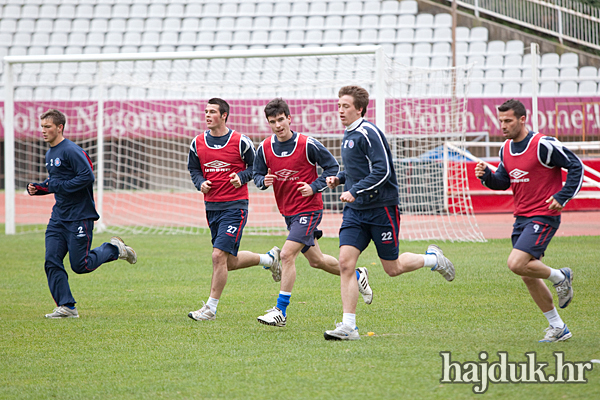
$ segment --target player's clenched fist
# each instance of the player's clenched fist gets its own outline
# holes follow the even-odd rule
[[[349,192],[351,191],[346,191],[341,194],[340,199],[342,202],[346,202],[351,203],[355,201],[355,197]]]
[[[207,180],[203,182],[201,186],[201,192],[205,194],[209,192],[211,188],[212,182],[208,180]]]
[[[264,185],[267,187],[272,186],[275,179],[276,179],[276,175],[272,174],[272,173],[269,167],[267,174],[264,179]]]
[[[236,188],[240,188],[242,185],[241,179],[239,177],[237,173],[233,172],[228,176],[232,179],[230,179],[230,183]]]
[[[335,189],[340,183],[339,178],[336,176],[328,176],[326,179],[327,186],[331,189]]]
[[[484,174],[486,169],[487,168],[485,163],[483,162],[478,162],[475,168],[475,174],[477,178],[479,178],[483,177]]]
[[[311,186],[305,182],[297,182],[297,185],[300,185],[297,190],[301,193],[303,197],[308,197],[313,195],[314,194],[313,190]]]

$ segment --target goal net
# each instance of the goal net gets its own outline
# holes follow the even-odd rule
[[[203,197],[192,184],[186,165],[191,140],[205,129],[204,108],[208,99],[219,96],[231,104],[228,126],[250,137],[256,145],[271,134],[263,112],[266,103],[276,97],[283,97],[290,105],[293,130],[315,136],[340,160],[340,145],[343,129],[337,114],[337,92],[342,85],[355,84],[365,87],[372,97],[366,117],[384,130],[392,147],[399,181],[402,216],[401,238],[411,240],[427,239],[484,240],[475,222],[469,197],[464,162],[454,154],[442,150],[445,141],[464,141],[465,94],[468,83],[468,69],[423,70],[406,67],[385,56],[379,46],[360,47],[175,53],[9,57],[6,66],[4,141],[6,155],[6,231],[22,232],[45,229],[54,200],[52,196],[28,196],[25,191],[28,182],[40,182],[46,178],[44,156],[48,146],[41,138],[38,115],[50,108],[60,109],[68,117],[64,135],[88,152],[94,165],[96,205],[101,217],[96,227],[114,233],[196,233],[207,229]],[[277,209],[271,189],[260,191],[250,182],[250,208],[246,233],[286,234],[285,223]],[[321,228],[327,236],[337,236],[343,205],[339,200],[341,189],[324,191],[325,212]]]

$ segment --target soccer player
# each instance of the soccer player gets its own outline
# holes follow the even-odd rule
[[[260,323],[284,328],[287,318],[287,311],[296,277],[295,261],[300,252],[309,262],[310,266],[335,275],[340,275],[339,263],[334,257],[322,253],[317,241],[323,234],[317,229],[323,215],[323,204],[321,192],[327,188],[326,178],[339,172],[339,165],[333,156],[322,144],[312,137],[292,131],[290,127],[291,116],[288,104],[282,98],[276,98],[268,103],[265,108],[265,115],[274,134],[259,145],[254,169],[254,182],[258,188],[264,190],[272,185],[279,210],[284,217],[289,233],[286,241],[281,251],[282,275],[280,290],[276,305],[257,318]],[[365,302],[370,305],[373,294],[368,282],[368,272],[366,268],[361,268],[352,271]],[[324,169],[320,177],[317,172],[317,165]]]
[[[342,124],[346,127],[342,141],[341,154],[345,170],[335,176],[327,177],[327,184],[332,189],[341,184],[346,184],[340,200],[345,203],[342,224],[339,231],[341,283],[341,294],[343,306],[343,319],[334,330],[329,330],[324,333],[325,340],[356,340],[360,338],[356,324],[356,283],[352,276],[361,252],[373,241],[385,272],[392,277],[424,267],[428,267],[439,272],[448,281],[452,281],[455,276],[454,266],[443,254],[442,250],[436,245],[430,245],[425,255],[406,253],[399,255],[399,244],[398,239],[400,223],[398,185],[389,145],[383,133],[372,123],[364,119],[369,101],[369,94],[364,88],[357,86],[344,86],[339,91],[338,111]]]
[[[543,280],[549,280],[557,290],[559,308],[567,308],[573,297],[573,272],[570,268],[554,269],[547,266],[541,260],[549,243],[559,227],[561,219],[560,214],[567,202],[575,196],[581,187],[583,178],[583,165],[579,158],[556,139],[528,130],[525,125],[526,117],[526,109],[520,101],[511,99],[498,106],[500,126],[506,139],[499,153],[501,162],[495,174],[482,162],[478,162],[475,168],[475,174],[487,188],[498,190],[512,189],[515,209],[514,214],[516,219],[513,226],[512,239],[513,249],[509,255],[507,263],[510,270],[521,277],[534,301],[544,314],[549,323],[545,336],[540,342],[553,342],[568,340],[572,335],[567,326],[562,320],[553,304],[552,294]],[[568,171],[565,185],[562,186],[561,167]]]
[[[43,138],[50,146],[45,157],[48,177],[43,183],[28,183],[27,190],[30,196],[54,194],[55,202],[45,235],[45,270],[50,291],[57,306],[53,312],[44,316],[48,318],[78,318],[79,314],[75,306],[76,302],[71,292],[63,261],[68,251],[71,268],[77,275],[93,272],[104,263],[119,259],[123,259],[133,265],[137,260],[136,252],[117,237],[112,237],[110,243],[105,243],[91,250],[94,222],[100,218],[96,211],[93,196],[93,183],[95,179],[91,160],[88,155],[82,148],[63,136],[66,120],[65,115],[58,110],[51,109],[40,115]]]
[[[281,271],[279,254],[280,250],[276,245],[267,254],[259,254],[247,251],[238,251],[244,228],[247,222],[249,197],[247,183],[251,179],[255,153],[253,144],[248,137],[225,126],[231,109],[225,100],[218,98],[211,98],[205,108],[205,120],[208,129],[194,138],[191,144],[188,159],[188,168],[195,187],[204,194],[206,216],[211,232],[213,249],[212,256],[213,272],[209,299],[199,310],[190,312],[187,316],[198,321],[215,320],[219,301],[227,281],[228,271],[260,265],[271,270],[273,278],[277,283],[281,278]]]

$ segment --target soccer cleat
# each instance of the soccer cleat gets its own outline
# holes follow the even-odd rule
[[[363,297],[365,304],[371,304],[373,299],[373,292],[369,284],[368,277],[368,271],[366,267],[357,268],[358,274],[359,272],[359,277],[357,281],[359,291]]]
[[[570,303],[573,297],[573,290],[572,286],[573,274],[572,270],[569,268],[563,268],[559,270],[564,274],[565,278],[562,282],[554,285],[556,289],[558,295],[559,303],[559,308],[566,308]]]
[[[273,309],[266,310],[266,314],[262,316],[257,317],[258,322],[267,325],[281,327],[285,327],[286,323],[286,316],[284,316],[281,310],[276,307],[271,308]]]
[[[216,319],[216,315],[210,309],[208,305],[204,304],[202,308],[196,311],[191,311],[188,315],[188,317],[197,321],[203,321],[214,320]]]
[[[455,269],[451,261],[443,255],[443,251],[435,244],[431,244],[428,248],[426,254],[435,255],[437,259],[437,265],[430,270],[437,271],[448,281],[453,281],[455,277]]]
[[[541,343],[547,343],[560,341],[564,341],[572,337],[572,333],[569,330],[566,324],[561,328],[554,328],[550,326],[544,330],[546,333],[544,338],[539,341]]]
[[[325,340],[359,340],[360,336],[358,332],[358,327],[354,328],[351,327],[342,323],[336,323],[336,329],[332,330],[325,331],[324,336]]]
[[[271,270],[273,279],[276,283],[277,282],[281,281],[281,260],[280,255],[281,251],[279,247],[275,246],[267,253],[267,254],[271,256],[273,259],[273,264],[271,265],[269,269]]]
[[[78,312],[76,308],[72,309],[69,308],[63,305],[56,308],[54,310],[51,314],[46,314],[45,317],[48,318],[52,319],[69,318],[79,318]]]
[[[131,247],[127,246],[124,242],[120,237],[115,236],[110,239],[110,243],[118,248],[119,252],[119,259],[123,259],[131,264],[135,264],[137,261],[137,256],[135,251]]]

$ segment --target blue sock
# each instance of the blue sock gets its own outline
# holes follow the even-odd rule
[[[357,270],[355,270],[355,272],[357,280],[359,280],[360,276],[359,271]]]
[[[65,304],[66,307],[72,310],[76,309],[75,308],[75,307],[74,303],[69,303]]]
[[[291,293],[289,294],[285,294],[280,292],[277,301],[277,303],[276,307],[281,310],[284,316],[286,316],[286,311],[287,307],[290,303]]]

